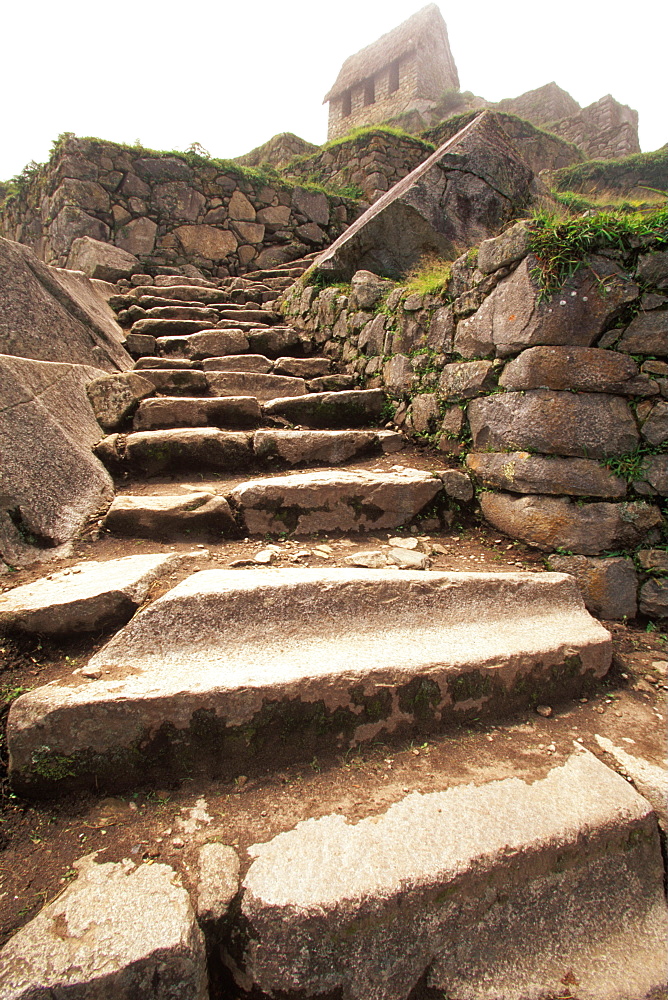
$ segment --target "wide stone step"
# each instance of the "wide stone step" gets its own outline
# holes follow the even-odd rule
[[[198,308],[210,310],[217,313],[217,309],[213,306],[222,306],[227,304],[228,299],[219,303],[210,304],[206,305],[195,301],[189,301],[181,299],[175,299],[167,298],[160,294],[144,295],[139,298],[137,302],[137,306],[145,310],[149,310],[156,308],[191,309]],[[131,310],[134,307],[130,305]]]
[[[145,318],[150,319],[205,320],[215,325],[220,317],[218,312],[212,309],[204,307],[190,307],[186,308],[169,306],[170,307],[156,307],[145,310]]]
[[[249,372],[264,374],[270,374],[275,367],[271,360],[260,354],[237,354],[212,357],[203,360],[202,367],[204,371]],[[276,374],[297,374],[292,372],[282,371]]]
[[[199,369],[189,368],[146,368],[141,370],[141,377],[146,379],[154,385],[157,391],[169,396],[190,396],[203,395],[208,392],[208,383],[205,373]]]
[[[359,427],[380,422],[383,416],[387,398],[383,389],[372,389],[311,393],[304,397],[284,398],[275,399],[264,406],[264,412],[269,416],[283,418],[294,424],[317,428],[344,428]]]
[[[173,335],[195,333],[199,331],[211,328],[211,320],[164,319],[138,319],[131,328],[131,334],[149,335],[158,338]]]
[[[467,1000],[542,1000],[547,997],[585,997],[597,1000],[637,1000],[662,995],[665,982],[668,923],[659,837],[651,806],[618,775],[594,757],[583,752],[530,785],[516,778],[453,787],[442,792],[410,795],[383,812],[351,825],[339,814],[309,820],[248,851],[255,858],[243,882],[234,965],[240,996],[344,996],[350,1000],[408,1000],[419,982],[430,994]]]
[[[248,534],[278,533],[288,531],[298,535],[332,531],[363,531],[393,528],[409,523],[436,499],[442,488],[441,480],[430,473],[413,469],[405,469],[399,472],[376,473],[338,470],[306,473],[253,480],[236,486],[229,495],[234,506],[240,511]]]
[[[251,395],[262,401],[274,400],[279,397],[298,397],[307,393],[306,382],[300,378],[243,371],[206,371],[206,377],[210,393],[216,396],[230,396]]]
[[[230,506],[223,497],[204,491],[185,494],[149,496],[138,496],[122,495],[115,498],[104,519],[104,528],[116,535],[166,540],[190,539],[194,536],[212,538],[219,541],[221,537],[238,537],[240,533]]]
[[[186,775],[229,776],[268,766],[273,767],[394,733],[427,732],[474,718],[495,717],[523,705],[578,695],[609,669],[611,636],[586,611],[574,580],[565,574],[486,574],[352,570],[263,569],[258,571],[216,570],[195,574],[140,612],[88,663],[87,672],[100,670],[100,679],[77,685],[48,685],[22,695],[11,705],[7,735],[12,785],[21,795],[57,794],[65,787],[119,788]]]
[[[392,431],[360,431],[260,430],[255,435],[217,429],[221,427],[253,428],[259,424],[259,405],[253,397],[147,399],[152,405],[139,409],[135,417],[135,432],[127,435],[113,434],[103,439],[95,448],[97,456],[113,471],[131,471],[151,475],[188,469],[238,472],[253,468],[318,464],[335,465],[359,456],[399,451],[403,444],[402,436]],[[391,473],[369,477],[369,473],[332,474],[305,484],[293,476],[289,478],[289,493],[293,509],[285,514],[288,520],[301,520],[307,513],[315,490],[321,505],[328,505],[336,527],[353,519],[360,530],[373,525],[358,502],[357,494],[364,489],[374,491],[376,505],[368,508],[369,517],[383,516],[394,527],[413,517],[440,488],[440,481],[426,473],[411,470],[411,475]],[[268,480],[285,493],[283,478]],[[392,509],[383,512],[377,506],[381,499]],[[244,485],[253,487],[251,494],[255,496],[258,480]],[[271,494],[271,510],[276,510],[275,490]],[[407,494],[402,504],[400,494],[403,486]],[[270,518],[278,523],[280,517],[274,513]],[[334,510],[334,494],[340,504]],[[282,521],[276,531],[286,530]],[[250,519],[254,523],[258,516],[255,511]]]
[[[262,423],[261,409],[256,397],[250,396],[230,396],[211,398],[193,397],[165,398],[155,398],[142,401],[133,418],[133,427],[135,431],[144,431],[158,429],[187,427],[256,428]]]
[[[159,296],[165,299],[200,303],[205,305],[224,303],[228,301],[229,293],[226,289],[192,285],[186,284],[161,287],[157,291],[156,286],[149,285],[138,286],[125,298],[132,299],[138,302],[143,296]]]
[[[228,305],[218,311],[222,320],[234,320],[264,324],[268,325],[281,323],[283,317],[272,311],[261,309],[251,309],[244,306],[235,307]]]
[[[237,329],[206,329],[184,336],[168,336],[156,338],[156,349],[161,356],[174,356],[179,355],[187,358],[199,360],[210,357],[218,357],[229,354],[240,354],[249,350],[249,342],[248,337],[244,331]]]

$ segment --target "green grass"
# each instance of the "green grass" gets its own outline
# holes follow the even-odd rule
[[[632,198],[625,196],[614,190],[610,191],[590,193],[585,195],[574,191],[552,192],[553,198],[570,212],[579,213],[590,211],[600,212],[605,211],[614,211],[626,214],[630,213],[650,211],[666,202],[667,194],[648,188],[646,197],[636,197]]]
[[[644,185],[663,191],[668,190],[668,146],[654,152],[636,154],[615,160],[593,160],[560,169],[552,173],[551,182],[556,191],[572,191],[581,192],[590,189],[626,191],[633,187]]]
[[[408,275],[404,285],[407,294],[418,294],[422,295],[429,294],[439,296],[445,293],[451,277],[451,263],[437,258],[426,258]]]
[[[642,213],[602,212],[592,216],[566,219],[541,212],[534,217],[530,239],[530,250],[536,256],[538,264],[532,273],[542,288],[544,297],[554,294],[582,264],[587,255],[611,250],[620,251],[627,267],[633,266],[639,253],[668,248],[668,206],[663,206],[650,212]]]
[[[430,153],[436,147],[430,142],[396,127],[381,125],[375,126],[364,126],[353,129],[345,135],[331,140],[324,144],[322,151],[330,150],[344,144],[366,139],[371,139],[376,136],[390,136],[406,140]],[[320,154],[312,154],[304,160]]]

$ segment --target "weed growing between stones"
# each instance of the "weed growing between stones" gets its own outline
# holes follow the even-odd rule
[[[551,214],[539,213],[534,217],[528,246],[537,259],[537,266],[532,269],[532,274],[542,289],[541,298],[546,299],[559,290],[568,278],[584,264],[587,255],[614,250],[621,254],[625,265],[631,268],[640,253],[666,249],[668,245],[668,205],[648,213],[628,215],[617,212],[603,212],[596,215],[563,220]]]
[[[615,160],[593,160],[577,164],[554,171],[551,181],[556,191],[563,192],[582,190],[585,186],[596,185],[601,188],[629,190],[635,180],[636,185],[664,190],[668,187],[668,149],[664,148],[653,152],[635,154]]]
[[[433,257],[426,258],[409,274],[404,286],[406,296],[413,294],[423,295],[428,294],[440,296],[444,296],[451,278],[451,262]]]

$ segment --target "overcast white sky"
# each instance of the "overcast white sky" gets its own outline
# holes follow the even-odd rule
[[[313,0],[200,0],[149,2],[118,0],[112,4],[91,0],[33,0],[23,4],[5,1],[2,12],[0,180],[17,174],[29,160],[46,160],[52,140],[65,131],[162,149],[184,149],[195,140],[219,158],[240,155],[279,132],[291,131],[318,145],[326,140],[326,109],[321,102],[345,58],[419,10],[423,0],[335,0],[326,4]],[[627,0],[560,0],[559,4],[528,0],[461,0],[457,3],[442,1],[440,5],[463,88],[492,100],[515,96],[554,80],[584,106],[607,93],[639,110],[641,149],[651,151],[668,142],[668,95],[665,45],[668,34],[668,1],[654,0],[631,6]]]

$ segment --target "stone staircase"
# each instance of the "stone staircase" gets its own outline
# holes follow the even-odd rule
[[[89,620],[86,607],[103,602],[105,572],[125,601],[113,607],[127,622],[76,676],[25,693],[12,704],[8,728],[11,779],[17,793],[36,798],[84,789],[101,792],[194,781],[210,783],[275,773],[277,769],[381,740],[447,735],[454,743],[463,724],[494,724],[515,711],[589,694],[611,665],[609,633],[586,612],[573,578],[559,573],[454,573],[385,569],[208,569],[188,575],[156,600],[146,599],[146,566],[124,569],[101,563],[89,586],[81,577],[60,621]],[[659,998],[666,967],[660,953],[667,927],[656,819],[648,803],[598,760],[579,753],[535,782],[496,779],[481,763],[473,783],[431,795],[413,794],[354,826],[338,814],[309,820],[250,850],[255,858],[239,889],[237,861],[231,889],[223,889],[223,857],[208,843],[211,881],[204,887],[205,860],[200,856],[199,927],[186,903],[177,945],[161,943],[162,916],[173,904],[174,884],[161,898],[156,864],[149,903],[133,883],[138,911],[149,905],[158,918],[149,930],[146,965],[136,986],[129,971],[140,959],[115,958],[115,972],[134,996],[162,998],[160,978],[176,982],[185,963],[191,971],[174,996],[206,998],[206,971],[225,969],[227,987],[210,996],[392,1000],[448,996],[471,1000],[542,1000],[547,996],[603,1000]],[[350,462],[401,450],[402,435],[384,426],[385,394],[356,387],[282,320],[274,301],[311,263],[308,259],[218,282],[165,274],[113,298],[136,361],[131,376],[110,376],[136,391],[132,412],[95,450],[122,485],[103,522],[110,534],[162,540],[367,532],[409,525],[426,510],[437,519],[448,503],[440,475],[403,467],[378,471],[351,467]],[[19,999],[34,982],[51,990],[75,982],[70,968],[58,972],[58,942],[35,945],[36,919],[5,947],[0,996]],[[58,578],[40,595],[39,584],[0,595],[0,624],[35,622],[49,620],[47,601],[67,604],[68,581]],[[87,906],[84,868],[64,897],[70,922]],[[220,477],[216,489],[192,486],[193,473]],[[44,912],[55,928],[64,919],[56,902]],[[108,865],[113,885],[129,874]],[[99,869],[93,898],[104,900]],[[89,931],[90,954],[104,948]]]

